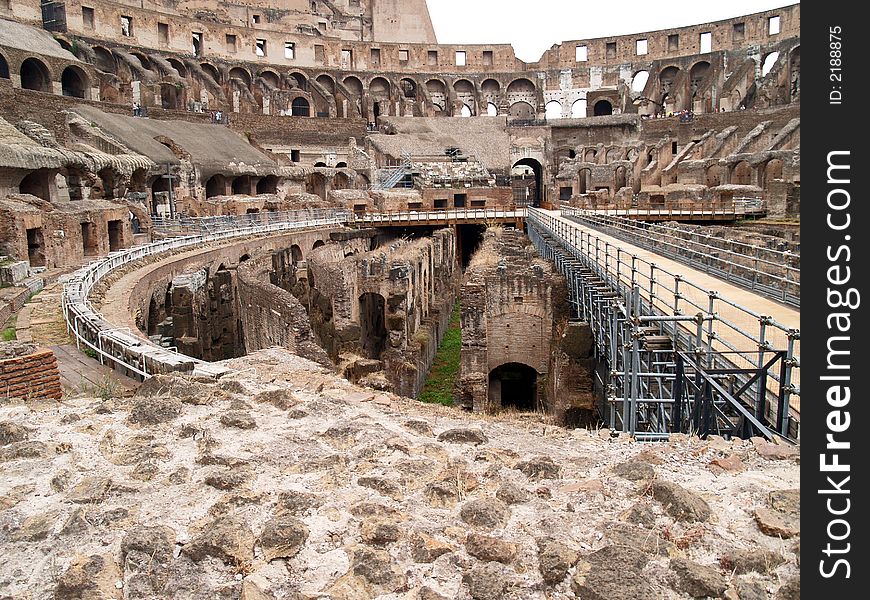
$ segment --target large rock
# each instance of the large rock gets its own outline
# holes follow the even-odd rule
[[[727,581],[716,569],[696,563],[680,557],[672,559],[670,565],[677,577],[675,588],[688,594],[693,598],[720,598],[727,589]]]
[[[399,526],[395,521],[380,519],[372,519],[363,523],[360,529],[362,539],[365,543],[378,546],[381,546],[398,541],[401,536],[401,530]]]
[[[509,563],[513,561],[517,554],[518,548],[517,544],[496,538],[475,533],[470,533],[466,539],[466,550],[469,555],[484,561],[490,561],[502,563]]]
[[[487,443],[488,439],[484,433],[479,429],[457,428],[442,432],[438,437],[439,441],[458,443],[469,443],[477,445]]]
[[[538,558],[541,572],[544,582],[550,585],[555,585],[564,580],[570,568],[577,562],[579,554],[576,550],[566,545],[551,539],[542,539],[538,541]]]
[[[689,522],[703,522],[708,520],[711,515],[711,509],[705,500],[696,494],[674,483],[655,479],[650,486],[650,491],[653,497],[661,503],[665,509],[675,520]]]
[[[786,581],[780,588],[775,595],[774,600],[800,600],[800,577],[799,575]]]
[[[307,526],[300,520],[288,517],[273,519],[266,523],[259,539],[266,561],[270,562],[277,558],[292,558],[301,550],[307,540],[309,533]]]
[[[49,511],[44,513],[38,513],[25,519],[20,528],[14,531],[11,536],[13,540],[18,541],[36,542],[46,539],[51,533],[60,515],[59,511]]]
[[[506,482],[499,487],[496,492],[496,497],[509,505],[517,504],[521,504],[529,501],[531,495],[523,488],[510,482]]]
[[[76,558],[71,566],[58,578],[54,593],[53,600],[109,600],[121,598],[121,590],[117,589],[114,583],[121,578],[120,571],[110,554],[103,555],[81,556]]]
[[[372,548],[360,547],[354,552],[352,566],[353,575],[361,576],[370,583],[383,587],[391,591],[401,587],[404,583],[405,577],[392,558],[386,551]]]
[[[85,504],[96,504],[102,502],[105,498],[111,486],[111,479],[104,477],[87,477],[74,487],[68,495],[67,500],[74,503]]]
[[[131,423],[148,426],[155,425],[172,421],[180,415],[182,410],[182,401],[175,397],[164,397],[156,396],[158,397],[134,398],[128,419]]]
[[[606,547],[581,558],[577,566],[577,570],[571,583],[573,591],[584,600],[648,600],[658,597],[649,582],[649,577],[641,572],[648,561],[647,555],[631,547],[604,546]]]
[[[213,521],[204,527],[198,535],[194,536],[190,542],[183,547],[183,551],[191,560],[198,562],[208,557],[213,557],[221,560],[230,565],[240,565],[252,560],[255,538],[246,520],[236,517],[221,517]]]
[[[537,481],[547,479],[559,479],[561,470],[559,465],[552,460],[549,456],[539,456],[518,463],[515,468],[525,474],[531,481]]]
[[[506,592],[512,583],[514,572],[497,562],[487,562],[485,563],[476,563],[465,575],[463,579],[468,585],[472,600],[504,600]]]
[[[253,398],[254,402],[270,404],[281,410],[288,410],[301,402],[291,391],[284,389],[276,389],[264,391],[259,393]]]
[[[167,562],[172,559],[176,536],[175,531],[165,526],[155,526],[151,527],[138,525],[132,528],[123,536],[121,543],[121,556],[123,561],[130,552],[141,552],[149,556],[159,563]]]
[[[175,399],[183,403],[199,405],[206,404],[210,402],[214,392],[209,386],[175,374],[164,375],[158,374],[148,379],[139,386],[134,395],[134,400],[140,398],[150,399],[163,397]]]
[[[800,519],[796,516],[766,508],[761,507],[755,510],[754,518],[757,524],[763,534],[773,537],[778,537],[786,539],[800,535]]]
[[[725,571],[740,574],[754,572],[766,575],[772,573],[774,569],[786,561],[781,554],[758,548],[751,550],[733,550],[723,554],[720,558],[719,564]]]
[[[401,488],[397,483],[388,479],[381,477],[361,477],[356,480],[358,485],[372,489],[384,496],[389,497],[395,500],[400,501],[402,497]]]
[[[463,521],[471,525],[487,529],[495,529],[503,527],[506,525],[510,515],[510,510],[506,504],[496,498],[484,498],[467,502],[460,511],[460,516]]]
[[[410,550],[412,559],[418,563],[431,563],[439,557],[443,555],[454,551],[454,547],[431,536],[422,532],[417,532],[411,535],[410,542]]]
[[[739,600],[768,600],[768,596],[765,585],[761,582],[749,580],[742,578],[738,578],[734,586],[736,592]]]
[[[650,480],[654,478],[656,473],[654,467],[647,462],[638,460],[631,460],[619,464],[613,467],[614,474],[631,481]]]
[[[232,410],[221,416],[220,419],[221,424],[227,427],[242,429],[247,430],[256,428],[256,421],[250,413],[240,410]]]
[[[27,440],[31,430],[12,422],[6,421],[0,423],[0,446],[4,446],[15,442],[19,442]]]

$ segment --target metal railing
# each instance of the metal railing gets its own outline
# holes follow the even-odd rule
[[[606,383],[611,425],[635,434],[645,428],[647,433],[662,434],[672,430],[671,417],[664,412],[665,405],[674,399],[674,350],[687,352],[702,362],[705,369],[728,372],[730,384],[745,397],[752,395],[754,404],[753,418],[765,420],[782,435],[788,435],[794,424],[787,418],[789,405],[794,415],[799,416],[799,330],[780,323],[768,315],[763,315],[639,257],[565,220],[538,209],[528,209],[529,234],[541,254],[555,263],[569,278],[570,299],[575,314],[589,321],[595,335],[597,356],[608,363],[610,375]],[[650,327],[674,344],[672,349],[643,349],[642,344]],[[761,377],[752,376],[778,352],[782,353],[781,370]]]
[[[767,209],[765,202],[756,198],[737,198],[727,202],[719,201],[704,201],[690,200],[674,202],[669,202],[661,205],[651,204],[641,207],[634,202],[629,206],[580,207],[581,210],[614,216],[619,216],[644,220],[704,221],[718,219],[737,219],[751,217],[760,217],[766,215]]]
[[[235,238],[270,235],[282,232],[309,230],[341,225],[347,216],[347,211],[325,210],[321,211],[293,211],[294,220],[225,228],[208,233],[172,238],[112,253],[106,257],[92,263],[75,272],[64,286],[61,303],[68,330],[75,338],[78,349],[94,353],[103,365],[108,361],[135,376],[148,379],[154,372],[164,372],[178,367],[182,370],[199,370],[206,373],[215,371],[208,363],[156,345],[134,334],[127,328],[119,328],[107,321],[90,303],[89,297],[95,285],[118,268],[150,256],[172,251]]]
[[[342,222],[349,220],[350,211],[343,209],[301,209],[288,211],[263,211],[239,215],[231,215],[204,217],[180,217],[172,218],[152,217],[152,226],[154,230],[166,235],[183,235],[190,234],[207,235],[211,233],[256,227],[303,222],[324,219],[336,219]]]
[[[732,283],[745,287],[764,296],[796,307],[800,307],[800,254],[771,249],[694,232],[686,232],[672,228],[617,216],[563,206],[560,211],[562,215],[635,245],[673,259]]]
[[[523,208],[451,208],[446,209],[420,210],[352,213],[346,222],[351,225],[402,224],[421,222],[434,222],[448,224],[450,223],[476,221],[484,223],[489,220],[519,219],[525,218],[527,211]]]

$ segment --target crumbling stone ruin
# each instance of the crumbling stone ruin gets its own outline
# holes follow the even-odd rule
[[[554,44],[535,62],[520,61],[509,44],[439,44],[424,0],[323,0],[155,2],[0,0],[0,333],[18,339],[0,346],[0,598],[445,600],[644,599],[799,599],[799,448],[762,441],[674,435],[648,446],[602,426],[609,374],[559,265],[540,257],[530,239],[532,207],[647,213],[676,241],[707,237],[711,262],[742,244],[789,252],[789,267],[800,266],[800,4],[700,25]],[[128,388],[71,385],[70,353],[124,381]],[[446,368],[451,408],[417,402],[435,366]],[[767,284],[778,276],[747,250],[732,263]],[[47,309],[24,330],[15,320],[40,289]],[[717,226],[683,217],[679,211],[715,213]],[[764,220],[732,227],[745,216]]]
[[[565,279],[547,262],[539,258],[528,240],[520,231],[496,229],[488,232],[468,267],[461,290],[462,324],[462,368],[460,380],[460,403],[472,411],[493,413],[508,408],[523,411],[538,411],[553,415],[559,423],[569,420],[577,424],[588,420],[595,407],[592,391],[593,370],[591,330],[585,322],[570,322]]]

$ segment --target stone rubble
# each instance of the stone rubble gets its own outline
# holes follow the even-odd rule
[[[637,600],[715,597],[748,600],[799,598],[798,544],[780,539],[800,532],[771,527],[767,515],[799,523],[799,465],[793,454],[776,460],[756,442],[711,442],[681,435],[669,443],[643,444],[605,432],[561,429],[524,417],[473,415],[385,394],[383,403],[368,401],[363,390],[284,350],[268,349],[227,363],[235,372],[217,384],[156,376],[132,398],[66,397],[60,403],[0,404],[0,556],[0,598],[324,600]],[[710,471],[711,459],[724,456],[738,458],[743,470]],[[196,390],[196,402],[181,399],[184,390]]]

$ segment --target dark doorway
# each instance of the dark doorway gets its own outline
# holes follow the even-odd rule
[[[530,158],[525,158],[514,164],[511,172],[514,204],[518,206],[540,206],[542,198],[542,183],[543,169],[541,165],[537,160]]]
[[[99,245],[96,233],[96,225],[91,222],[81,222],[81,232],[84,256],[97,256],[99,253]]]
[[[457,225],[458,254],[462,268],[467,267],[473,255],[477,250],[481,243],[486,229],[485,225]]]
[[[295,244],[290,247],[292,260],[293,264],[297,264],[303,260],[303,254],[301,248]]]
[[[240,176],[234,179],[232,183],[232,193],[235,195],[250,195],[251,189],[251,181],[249,176],[245,175],[244,176]]]
[[[359,307],[361,334],[360,342],[364,355],[371,359],[379,359],[386,346],[387,332],[385,324],[385,300],[382,295],[375,293],[366,293],[359,297]]]
[[[613,114],[613,109],[612,105],[609,101],[605,100],[599,100],[594,106],[593,113],[594,111],[594,116],[605,116]]]
[[[108,224],[109,248],[110,252],[117,251],[123,247],[123,228],[121,220],[110,220]]]
[[[529,412],[537,410],[537,372],[529,366],[519,363],[506,363],[492,370],[489,375],[489,398],[492,405],[504,408],[512,408],[516,410]]]
[[[28,249],[28,258],[31,267],[42,267],[46,265],[43,233],[41,228],[26,229]]]
[[[41,171],[34,171],[23,178],[19,184],[19,193],[32,195],[50,202],[49,184],[49,180],[47,172]]]
[[[70,66],[64,70],[61,77],[62,95],[70,97],[81,98],[85,98],[87,85],[84,73],[75,67]]]
[[[19,72],[22,88],[27,89],[45,92],[51,92],[51,83],[47,68],[42,62],[34,58],[28,58],[21,65]]]
[[[292,116],[297,117],[310,117],[310,105],[308,101],[304,98],[299,97],[293,100],[291,107],[291,112]]]
[[[256,191],[258,195],[263,194],[277,194],[278,178],[273,175],[269,175],[262,178],[257,182]]]
[[[224,177],[218,174],[211,177],[206,183],[206,198],[226,195],[226,181]]]

